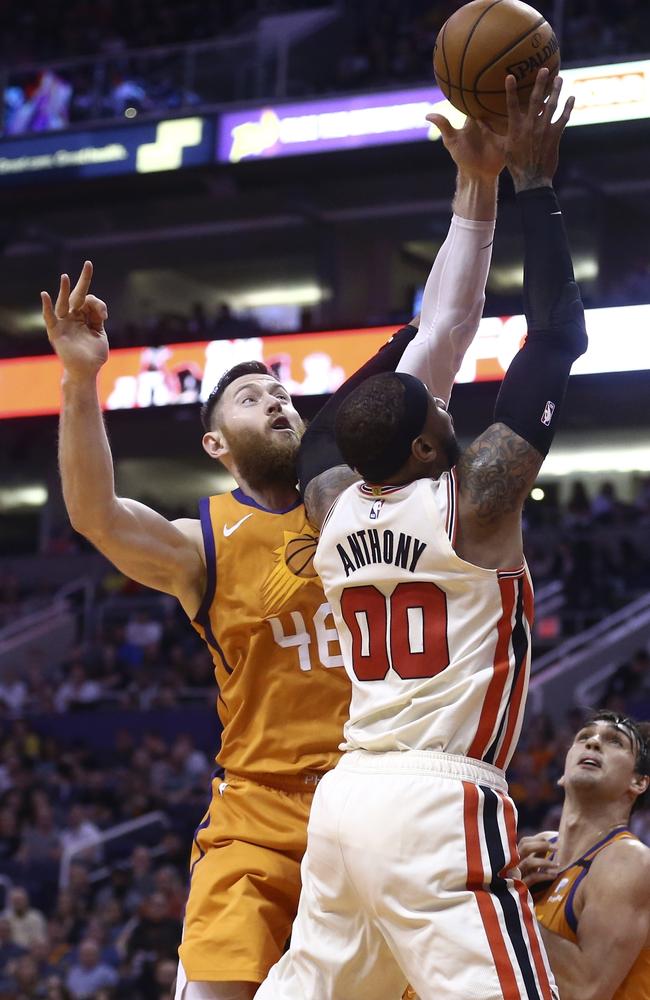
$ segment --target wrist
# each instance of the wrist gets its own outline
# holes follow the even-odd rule
[[[511,172],[514,188],[516,194],[525,191],[543,188],[553,188],[553,181],[552,177],[539,174],[533,175],[516,175]]]
[[[490,222],[496,219],[496,213],[498,178],[493,176],[481,176],[458,170],[456,190],[452,208],[456,216],[469,220]]]
[[[61,382],[62,388],[79,389],[90,388],[94,389],[96,386],[98,371],[86,371],[88,370],[77,371],[64,367]]]

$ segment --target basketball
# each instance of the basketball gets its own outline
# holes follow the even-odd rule
[[[457,10],[445,23],[437,36],[433,58],[435,77],[440,88],[453,106],[470,117],[488,122],[498,131],[505,131],[507,120],[505,77],[510,74],[515,75],[521,105],[527,103],[539,69],[548,67],[551,79],[558,74],[560,63],[559,44],[551,26],[537,10],[520,0],[473,0]]]
[[[316,550],[318,539],[308,535],[302,535],[290,540],[286,545],[284,556],[286,565],[294,575],[303,578],[315,578],[317,574],[314,568],[313,561]]]

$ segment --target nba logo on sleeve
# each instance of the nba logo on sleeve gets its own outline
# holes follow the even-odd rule
[[[541,418],[541,422],[546,426],[550,426],[553,415],[555,408],[555,404],[550,400],[546,402],[543,413]]]
[[[373,502],[370,512],[369,516],[371,520],[377,520],[384,502],[382,499],[378,499]]]

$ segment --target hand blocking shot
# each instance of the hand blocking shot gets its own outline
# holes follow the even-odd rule
[[[298,456],[308,514],[321,530],[315,562],[335,618],[352,693],[341,762],[319,785],[310,815],[307,850],[302,867],[303,887],[290,947],[259,990],[258,1000],[370,1000],[398,998],[408,981],[422,1000],[501,1000],[505,997],[550,1000],[558,996],[528,892],[517,870],[516,813],[504,776],[521,728],[528,681],[533,595],[523,555],[521,523],[522,506],[552,443],[573,362],[587,348],[584,313],[574,275],[561,211],[552,185],[560,139],[571,112],[571,99],[554,123],[561,85],[557,77],[546,100],[548,70],[541,70],[525,112],[519,106],[514,77],[507,78],[508,130],[503,147],[519,205],[525,242],[524,296],[529,335],[506,375],[496,403],[493,424],[461,454],[446,406],[415,377],[397,371],[365,380],[340,406],[335,421],[336,441],[344,459],[364,480],[341,491],[334,470],[310,477],[306,455]],[[318,432],[312,424],[302,443]]]

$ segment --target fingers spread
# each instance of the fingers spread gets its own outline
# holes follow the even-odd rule
[[[75,287],[70,295],[70,309],[80,309],[84,303],[91,283],[93,272],[93,266],[90,261],[86,261],[83,266],[80,276]]]
[[[455,131],[448,119],[444,116],[436,113],[431,113],[426,116],[426,120],[438,128],[443,138],[446,139],[452,136]]]
[[[552,84],[549,97],[544,107],[544,114],[549,122],[551,121],[556,111],[563,82],[561,77],[557,76],[554,80]]]
[[[547,67],[543,67],[538,73],[531,94],[529,104],[529,112],[536,116],[541,111],[544,101],[548,81],[549,71]]]
[[[507,108],[509,123],[518,120],[521,116],[521,110],[519,104],[516,80],[512,73],[505,77],[506,104]]]
[[[56,317],[50,295],[46,291],[42,291],[41,294],[42,309],[44,321],[48,331],[56,325]]]
[[[86,307],[92,309],[102,320],[106,320],[108,317],[108,310],[105,302],[92,294],[86,295],[85,304]]]
[[[61,274],[59,293],[55,305],[55,313],[57,318],[64,318],[69,313],[70,281],[68,274]]]
[[[567,124],[571,116],[575,103],[575,97],[571,96],[567,100],[561,114],[556,123],[556,126],[563,130]]]

